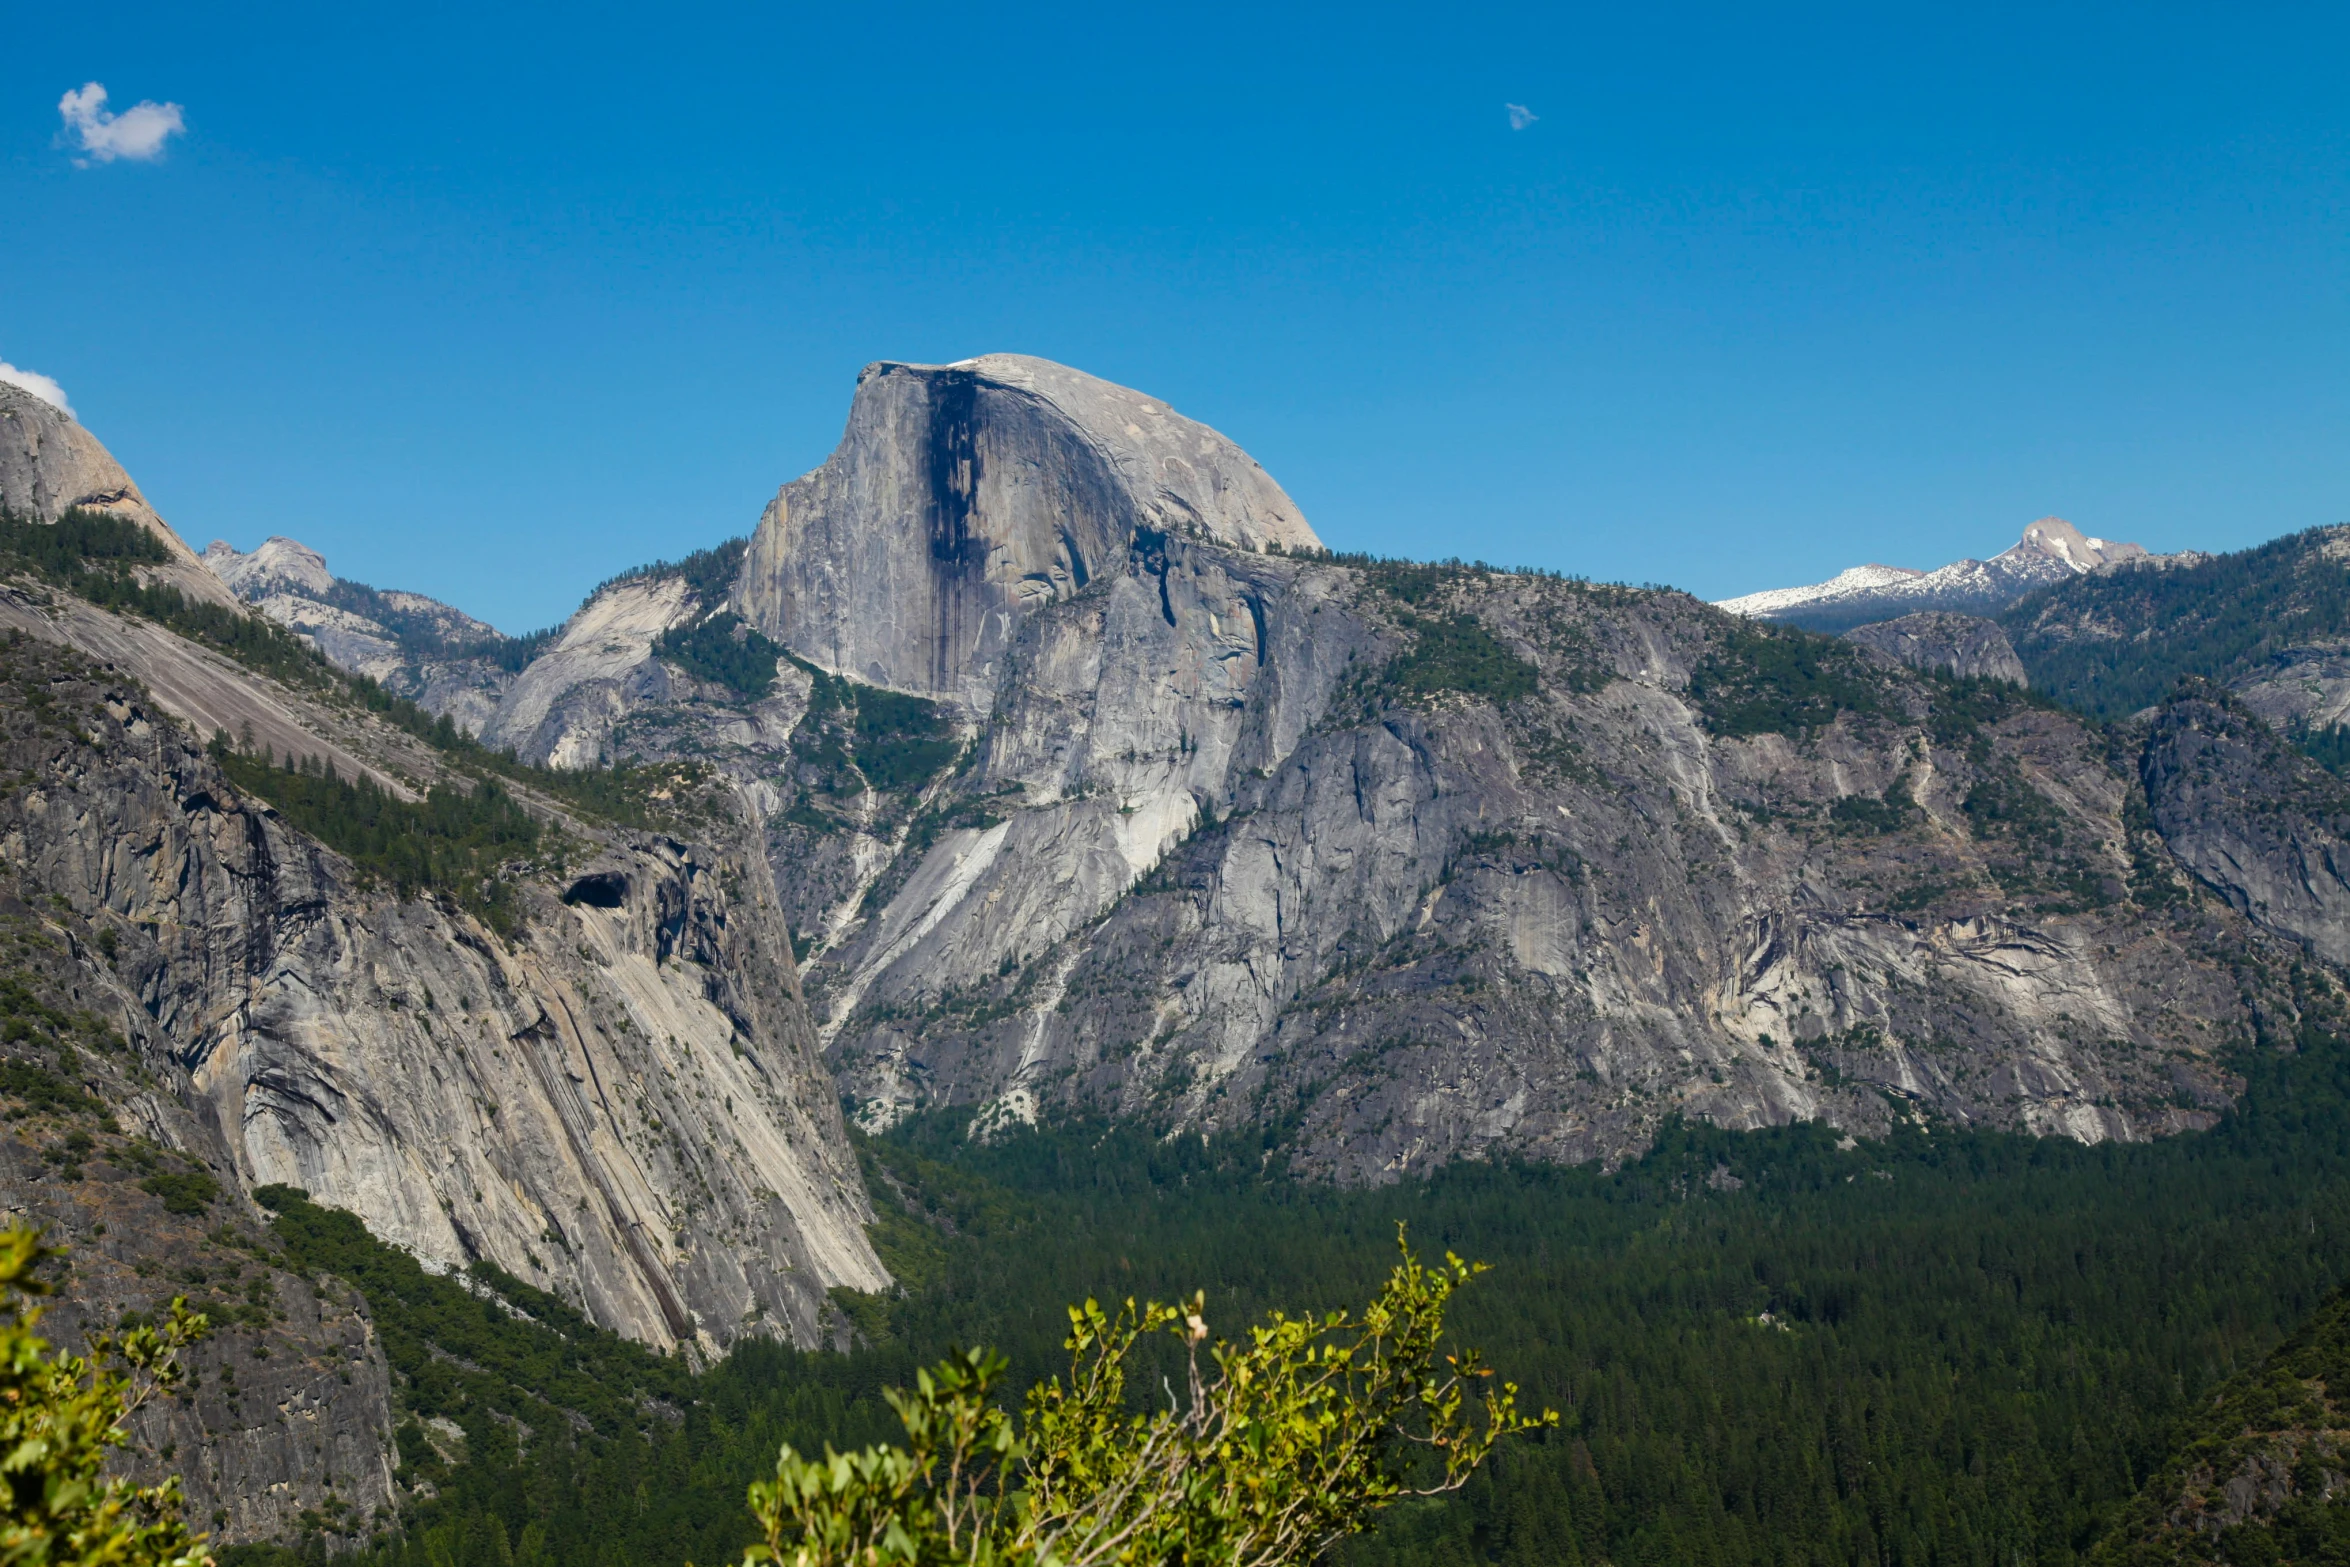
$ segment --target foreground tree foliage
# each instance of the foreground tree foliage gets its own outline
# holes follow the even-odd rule
[[[992,1397],[1007,1362],[987,1351],[963,1351],[919,1376],[914,1390],[886,1394],[905,1429],[906,1443],[806,1459],[786,1444],[772,1480],[753,1483],[749,1499],[766,1537],[745,1552],[744,1567],[883,1567],[887,1564],[1034,1563],[1062,1567],[1189,1562],[1258,1567],[1309,1560],[1365,1526],[1380,1507],[1403,1496],[1432,1496],[1460,1488],[1504,1436],[1557,1424],[1556,1412],[1519,1413],[1514,1383],[1495,1383],[1474,1352],[1442,1353],[1443,1314],[1454,1292],[1481,1270],[1448,1253],[1442,1267],[1423,1267],[1408,1251],[1365,1311],[1294,1319],[1276,1311],[1244,1341],[1209,1344],[1203,1296],[1181,1305],[1127,1303],[1113,1316],[1093,1300],[1069,1309],[1070,1373],[1032,1388],[1019,1424]],[[1180,1341],[1187,1384],[1180,1396],[1163,1380],[1167,1407],[1137,1411],[1128,1402],[1129,1365],[1145,1340],[1163,1334]]]
[[[7,1567],[209,1567],[211,1553],[181,1520],[178,1480],[146,1488],[100,1473],[109,1453],[125,1441],[127,1420],[146,1400],[178,1380],[177,1353],[203,1333],[207,1322],[176,1300],[167,1323],[94,1338],[89,1356],[49,1355],[50,1345],[33,1331],[42,1311],[24,1298],[49,1292],[33,1271],[49,1255],[33,1230],[0,1232],[0,1295],[7,1303],[0,1325],[0,1563]]]

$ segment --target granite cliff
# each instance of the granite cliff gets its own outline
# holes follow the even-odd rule
[[[704,1358],[754,1334],[814,1345],[838,1334],[827,1291],[887,1284],[863,1231],[871,1213],[799,990],[787,930],[755,823],[693,769],[616,780],[602,793],[558,790],[352,681],[246,611],[77,426],[44,404],[0,432],[16,525],[81,508],[129,521],[161,544],[123,571],[178,595],[111,589],[103,560],[78,575],[15,556],[0,561],[0,893],[14,1138],[0,1147],[0,1190],[75,1246],[67,1338],[192,1288],[236,1291],[215,1303],[233,1331],[199,1352],[197,1391],[146,1415],[145,1463],[182,1459],[198,1509],[231,1542],[308,1529],[347,1533],[396,1498],[389,1440],[397,1401],[365,1304],[346,1286],[289,1273],[248,1194],[274,1184],[300,1188],[443,1272],[487,1264],[621,1334]],[[498,789],[531,842],[473,885],[408,881],[417,861],[329,847],[316,809],[446,811]]]
[[[1072,598],[1104,570],[1121,571],[1141,536],[1197,536],[1247,549],[1318,547],[1319,541],[1287,495],[1248,455],[1216,432],[1181,416],[1156,399],[1040,359],[999,353],[945,366],[875,363],[860,375],[842,445],[822,467],[784,487],[761,515],[736,590],[736,605],[751,624],[815,663],[870,684],[954,700],[975,713],[992,705],[1016,625],[1028,612]]]
[[[1285,496],[1223,441],[1119,389],[1036,362],[994,355],[950,367],[869,367],[835,457],[779,494],[720,592],[719,559],[618,585],[574,621],[577,661],[525,673],[541,694],[507,732],[555,760],[708,758],[759,816],[830,1062],[868,1126],[947,1103],[989,1122],[1090,1109],[1188,1130],[1262,1126],[1314,1170],[1373,1181],[1489,1153],[1610,1162],[1637,1151],[1672,1113],[1743,1126],[1819,1117],[1862,1133],[1917,1114],[2089,1139],[2138,1138],[2208,1123],[2233,1093],[2232,1053],[2269,1034],[2279,974],[2314,938],[2195,839],[2179,773],[2142,760],[2156,737],[2102,731],[2012,688],[2017,663],[1996,625],[1926,614],[1850,646],[1751,625],[1673,593],[1326,556]],[[714,627],[774,675],[733,691],[694,674],[678,638]],[[2034,558],[2069,579],[2096,567],[2046,524]]]
[[[0,1172],[14,1200],[90,1246],[87,1320],[152,1308],[171,1279],[233,1280],[269,1345],[268,1407],[168,1412],[171,1433],[221,1453],[205,1494],[240,1539],[396,1499],[383,1442],[399,1397],[360,1301],[280,1267],[247,1193],[296,1186],[443,1271],[488,1264],[633,1338],[706,1356],[751,1333],[813,1344],[839,1334],[826,1292],[886,1286],[839,1103],[874,1128],[936,1106],[988,1127],[1086,1111],[1190,1133],[1251,1130],[1309,1174],[1376,1183],[1483,1156],[1621,1162],[1677,1114],[1736,1128],[1818,1119],[1863,1136],[1911,1120],[2107,1141],[2209,1126],[2239,1091],[2244,1053],[2295,1037],[2295,966],[2350,958],[2350,804],[2261,717],[2268,642],[2251,641],[2223,684],[2172,689],[2094,723],[2015,682],[2070,649],[2097,680],[2180,584],[2225,603],[2196,562],[2087,563],[2040,539],[2061,578],[1990,621],[1920,612],[1833,640],[1654,592],[1528,574],[1330,556],[1281,488],[1229,441],[1147,397],[1035,359],[995,355],[948,366],[869,366],[832,459],[779,491],[751,537],[621,576],[545,637],[511,640],[441,604],[343,582],[293,540],[193,556],[80,427],[50,409],[18,409],[0,451],[9,509],[40,520],[109,507],[162,543],[137,569],[216,617],[106,607],[19,563],[0,576],[10,794],[0,832],[23,971],[58,1096],[25,1098]],[[352,783],[410,808],[510,793],[531,841],[473,881],[419,890],[300,810]],[[2321,540],[2280,566],[2320,643],[2341,601]],[[201,1218],[157,1207],[208,1182]]]

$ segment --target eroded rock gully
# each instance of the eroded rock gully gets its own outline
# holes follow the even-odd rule
[[[862,1232],[870,1211],[803,1008],[763,862],[717,845],[578,828],[571,873],[522,885],[525,925],[509,940],[439,901],[396,899],[236,788],[139,681],[19,628],[0,649],[0,761],[16,784],[0,802],[0,867],[16,890],[21,953],[58,953],[56,983],[125,1042],[105,1091],[118,1122],[217,1181],[235,1234],[259,1233],[243,1193],[268,1182],[299,1186],[440,1269],[487,1260],[634,1338],[711,1355],[746,1333],[820,1341],[829,1287],[878,1288],[887,1280]],[[240,1375],[228,1426],[205,1427],[198,1493],[229,1512],[231,1539],[280,1532],[298,1512],[337,1498],[361,1509],[383,1501],[389,1394],[359,1301],[277,1278],[287,1351]],[[13,1186],[22,1207],[81,1237],[107,1222],[107,1243],[80,1269],[76,1297],[93,1321],[166,1292],[116,1275],[124,1203],[141,1215],[153,1201],[116,1179],[93,1200],[18,1156]],[[164,1281],[219,1264],[194,1228],[149,1256]]]

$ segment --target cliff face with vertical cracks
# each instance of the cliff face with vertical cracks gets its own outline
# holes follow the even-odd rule
[[[1916,621],[1882,650],[1746,623],[1679,596],[1483,570],[1334,561],[1277,487],[1229,443],[1147,398],[1039,361],[993,355],[951,366],[873,365],[861,376],[840,450],[769,505],[722,606],[677,577],[622,583],[575,621],[577,665],[535,664],[508,697],[537,754],[710,759],[760,821],[828,1061],[869,1126],[944,1103],[986,1122],[1094,1110],[1195,1131],[1255,1127],[1333,1177],[1377,1181],[1488,1153],[1605,1162],[1633,1154],[1674,1113],[1741,1127],[1816,1117],[1863,1132],[1919,1116],[2097,1141],[2205,1126],[2233,1097],[2235,1052],[2277,1037],[2305,924],[2200,844],[2212,812],[2164,793],[2157,735],[2094,729],[2005,683],[2014,660],[1978,622]],[[792,654],[757,691],[724,692],[660,649],[665,628],[716,625],[727,608]],[[915,697],[940,713],[919,736],[902,711]]]
[[[706,1357],[754,1334],[812,1346],[836,1334],[826,1292],[888,1283],[863,1231],[871,1213],[806,1009],[757,823],[721,784],[677,783],[615,815],[507,783],[538,830],[537,847],[495,867],[503,913],[492,922],[456,891],[406,895],[382,866],[356,862],[296,825],[268,758],[367,782],[395,803],[487,788],[493,770],[375,717],[357,690],[276,647],[221,631],[236,602],[125,483],[103,494],[82,481],[120,472],[80,430],[50,409],[0,430],[12,501],[111,506],[167,538],[163,581],[193,563],[207,616],[105,609],[22,561],[0,561],[0,897],[9,1078],[0,1087],[0,1194],[75,1246],[67,1305],[51,1320],[67,1340],[186,1291],[210,1299],[233,1331],[197,1352],[197,1387],[143,1415],[146,1458],[187,1472],[197,1515],[231,1541],[284,1535],[297,1521],[347,1535],[393,1499],[389,1430],[398,1398],[364,1304],[351,1290],[290,1275],[247,1194],[270,1183],[298,1187],[441,1271],[487,1263],[646,1343]],[[236,771],[202,741],[217,734],[245,751]],[[80,463],[62,481],[35,441]]]
[[[944,367],[873,366],[862,376],[841,450],[769,506],[734,591],[743,613],[820,670],[949,700],[972,721],[965,760],[898,815],[844,825],[803,790],[779,875],[787,887],[827,830],[862,847],[835,857],[806,975],[833,1063],[870,1124],[943,1102],[995,1119],[1092,1108],[1181,1128],[1265,1126],[1333,1175],[1376,1180],[1491,1151],[1606,1161],[1632,1153],[1673,1112],[1740,1126],[1819,1116],[1861,1131],[1916,1114],[2090,1139],[2143,1137],[2207,1123],[2233,1092],[2229,1056],[2254,1041],[2301,932],[2253,902],[2150,801],[2133,738],[2112,740],[2033,700],[1942,677],[2016,674],[2012,653],[1973,623],[1925,626],[1886,657],[1739,624],[1682,597],[1473,570],[1351,565],[1320,558],[1302,519],[1218,439],[1117,416],[1147,400],[1035,362],[993,357]]]
[[[744,1332],[775,1332],[814,1343],[829,1286],[876,1287],[884,1278],[860,1231],[867,1209],[799,998],[764,864],[719,844],[607,830],[574,845],[579,864],[524,879],[521,930],[503,937],[453,905],[392,896],[237,787],[118,665],[115,688],[65,729],[31,721],[18,765],[36,781],[0,809],[0,857],[24,882],[115,932],[115,968],[188,1076],[192,1109],[217,1124],[241,1186],[287,1183],[361,1216],[375,1233],[445,1267],[484,1259],[577,1303],[593,1320],[649,1342],[716,1350]],[[372,759],[394,779],[416,756],[389,751]],[[34,661],[42,644],[19,629],[16,658]],[[255,679],[221,660],[223,684]]]
[[[991,354],[945,367],[876,363],[861,374],[841,446],[822,467],[783,488],[761,517],[735,597],[747,620],[806,658],[858,680],[986,709],[994,695],[1015,624],[1030,610],[1071,598],[1103,571],[1121,572],[1138,531],[1205,536],[1245,547],[1309,548],[1319,543],[1293,503],[1263,469],[1227,439],[1148,397],[1039,359]]]

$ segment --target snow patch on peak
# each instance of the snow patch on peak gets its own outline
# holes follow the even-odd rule
[[[1992,613],[2038,586],[2148,557],[2141,545],[2086,536],[2062,518],[2049,516],[2027,525],[2016,543],[1988,560],[1965,559],[1925,572],[1874,565],[1851,568],[1826,582],[1749,594],[1717,602],[1717,607],[1748,617],[1785,618],[1827,629],[1862,623],[1854,617],[1864,613],[1890,618],[1920,610],[1939,609],[1978,614]]]
[[[1926,576],[1921,570],[1873,563],[1846,569],[1827,581],[1815,585],[1763,591],[1717,602],[1717,607],[1745,616],[1761,615],[1826,599],[1832,599],[1884,589]]]

